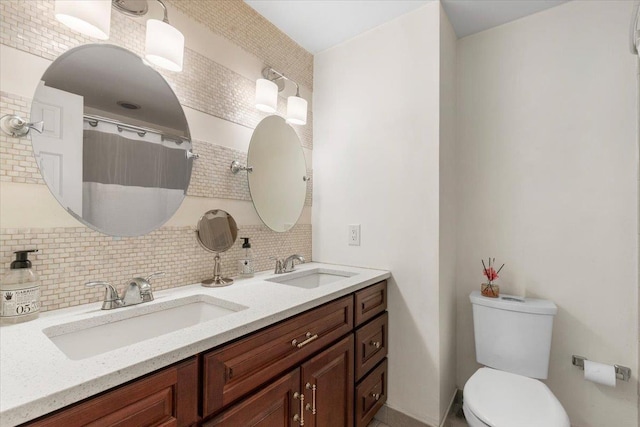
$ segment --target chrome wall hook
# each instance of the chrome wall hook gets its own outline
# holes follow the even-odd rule
[[[231,164],[230,169],[233,174],[236,174],[241,171],[246,171],[250,174],[253,170],[253,168],[249,166],[245,166],[241,164],[236,160],[233,160]]]
[[[17,137],[22,137],[27,135],[32,128],[39,133],[42,133],[44,129],[44,122],[42,121],[30,123],[18,116],[13,114],[0,117],[0,129],[10,136]]]

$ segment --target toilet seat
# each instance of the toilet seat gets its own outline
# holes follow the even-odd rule
[[[484,367],[478,370],[465,384],[463,393],[465,409],[471,411],[473,416],[486,425],[493,427],[570,427],[569,419],[563,407],[546,385],[537,380],[519,375]]]

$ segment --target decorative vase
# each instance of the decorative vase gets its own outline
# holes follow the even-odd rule
[[[495,298],[499,297],[499,285],[498,285],[494,283],[485,283],[481,284],[481,292],[482,296],[488,297]]]

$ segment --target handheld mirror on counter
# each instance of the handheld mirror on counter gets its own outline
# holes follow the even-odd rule
[[[237,226],[233,217],[225,211],[221,210],[210,210],[203,215],[198,222],[196,233],[198,241],[203,248],[216,254],[214,260],[214,277],[201,282],[204,287],[219,287],[229,285],[233,283],[233,279],[227,278],[222,278],[220,274],[220,258],[219,254],[226,251],[232,247],[236,240],[238,232]]]
[[[44,121],[43,133],[31,132],[33,152],[43,178],[52,194],[71,215],[93,229],[112,236],[139,236],[150,232],[164,224],[177,210],[185,197],[190,180],[194,156],[188,124],[180,102],[162,75],[144,63],[139,56],[123,48],[106,44],[86,44],[65,52],[48,67],[37,86],[31,109],[31,121]]]
[[[247,163],[252,169],[248,175],[248,179],[251,196],[254,206],[264,224],[274,231],[279,232],[286,232],[295,225],[301,215],[305,202],[307,187],[306,164],[302,147],[299,139],[294,129],[281,117],[275,115],[264,118],[254,130],[250,143],[247,156]]]

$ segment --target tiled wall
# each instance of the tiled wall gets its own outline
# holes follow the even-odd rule
[[[43,310],[57,309],[102,300],[105,290],[85,288],[84,283],[93,280],[108,280],[121,291],[127,280],[160,271],[165,272],[165,276],[152,279],[152,287],[156,290],[194,283],[212,277],[214,255],[202,249],[195,239],[195,227],[163,227],[144,236],[118,239],[101,234],[86,227],[60,228],[0,229],[0,258],[5,266],[12,258],[12,251],[27,248],[37,248],[42,252],[30,256],[41,279],[41,299]],[[307,259],[311,259],[311,225],[297,225],[288,233],[276,233],[263,226],[239,226],[239,237],[251,237],[257,270],[267,270],[273,268],[271,257],[282,256],[282,247],[287,248],[288,252],[301,254]],[[221,255],[222,272],[233,276],[237,270],[237,261],[241,254],[242,241],[238,238],[233,248]]]
[[[169,0],[168,3],[199,22],[204,24],[212,31],[233,41],[247,51],[262,59],[277,70],[286,72],[288,76],[310,89],[313,85],[313,55],[301,48],[274,25],[266,20],[254,10],[242,2],[235,0],[217,0],[213,1],[193,0]]]
[[[5,228],[0,217],[0,269],[6,268],[11,260],[13,251],[33,247],[41,250],[32,258],[42,280],[42,310],[49,310],[101,300],[102,291],[85,289],[83,283],[90,280],[108,280],[121,287],[127,279],[161,270],[168,275],[154,280],[154,289],[163,289],[197,282],[212,277],[213,255],[202,249],[195,239],[194,227],[165,226],[147,235],[134,238],[111,238],[85,227],[53,228]],[[240,0],[192,1],[169,1],[170,5],[261,60],[295,79],[308,90],[312,91],[313,57]],[[169,82],[184,106],[244,127],[254,128],[264,116],[253,108],[255,82],[186,47],[183,73],[174,73],[158,70]],[[54,0],[1,0],[0,5],[0,43],[12,48],[51,60],[73,47],[94,41],[68,29],[54,19]],[[194,151],[202,157],[195,161],[188,196],[210,199],[213,209],[217,199],[250,201],[246,174],[232,175],[229,169],[231,160],[246,161],[246,153],[213,143],[217,135],[212,135],[210,140],[193,140]],[[239,223],[239,237],[251,237],[258,271],[272,268],[271,257],[298,252],[311,260],[311,225],[299,224],[287,233],[275,233],[263,225]],[[0,181],[44,186],[32,154],[30,140],[13,138],[0,134]],[[120,45],[138,54],[142,53],[145,29],[142,22],[113,11],[109,43]],[[1,115],[15,113],[28,118],[31,100],[13,93],[10,87],[3,87],[0,93]],[[222,258],[222,272],[234,276],[241,248],[239,240]],[[312,149],[312,115],[309,111],[308,125],[294,126],[304,148]],[[312,186],[310,182],[305,205],[311,205]],[[280,98],[280,112],[284,109],[284,100]]]

